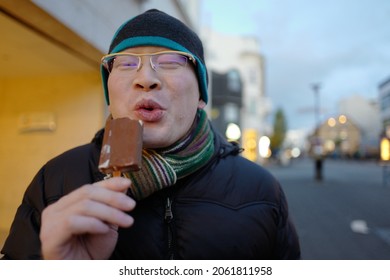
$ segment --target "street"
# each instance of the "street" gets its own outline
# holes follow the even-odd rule
[[[390,259],[390,183],[384,184],[383,167],[374,161],[354,161],[325,159],[323,169],[323,181],[314,180],[314,162],[310,159],[296,159],[288,166],[282,166],[275,164],[269,164],[265,166],[281,183],[286,194],[289,203],[290,213],[295,224],[300,238],[302,254],[302,259],[309,260],[373,260]]]

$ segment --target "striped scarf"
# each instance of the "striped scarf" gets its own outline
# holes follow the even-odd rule
[[[133,196],[136,200],[140,200],[163,188],[174,185],[178,179],[188,176],[206,164],[212,157],[214,150],[214,136],[207,118],[207,113],[203,110],[198,110],[197,120],[196,124],[190,132],[184,139],[167,148],[161,149],[143,149],[142,156],[142,167],[140,171],[136,172],[128,172],[123,175],[131,179],[132,183],[130,190]]]

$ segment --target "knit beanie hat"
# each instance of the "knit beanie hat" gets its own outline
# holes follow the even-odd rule
[[[156,9],[151,9],[131,19],[123,24],[116,32],[109,48],[108,54],[120,52],[128,48],[140,46],[159,46],[174,50],[190,53],[195,57],[196,63],[196,71],[201,97],[206,104],[208,100],[208,82],[207,71],[204,60],[204,55],[202,42],[195,32],[193,31],[182,22],[175,18],[167,14]],[[101,64],[101,72],[104,91],[107,104],[109,104],[109,95],[107,83],[109,73],[105,67]]]

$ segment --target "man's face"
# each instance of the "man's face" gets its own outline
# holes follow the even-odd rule
[[[162,71],[156,71],[151,68],[150,60],[150,56],[142,56],[142,67],[138,70],[132,71],[130,75],[120,75],[113,71],[110,74],[107,82],[109,94],[110,104],[109,108],[113,118],[126,117],[137,120],[142,120],[144,125],[144,131],[143,138],[145,148],[160,148],[169,146],[184,136],[190,129],[195,117],[197,109],[205,106],[205,103],[199,99],[199,89],[196,75],[190,61],[178,71],[168,74]],[[161,47],[135,47],[123,51],[137,54],[152,53],[169,50]]]

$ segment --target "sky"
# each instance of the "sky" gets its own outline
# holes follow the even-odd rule
[[[321,120],[338,113],[338,102],[342,99],[355,95],[359,95],[369,99],[377,100],[379,84],[390,78],[390,0],[385,0],[201,0],[201,26],[210,27],[223,34],[254,36],[260,41],[260,52],[265,58],[266,95],[270,98],[274,109],[282,108],[286,114],[288,129],[304,129],[313,128],[315,124],[315,95],[311,86],[316,83],[320,84],[319,99]]]

